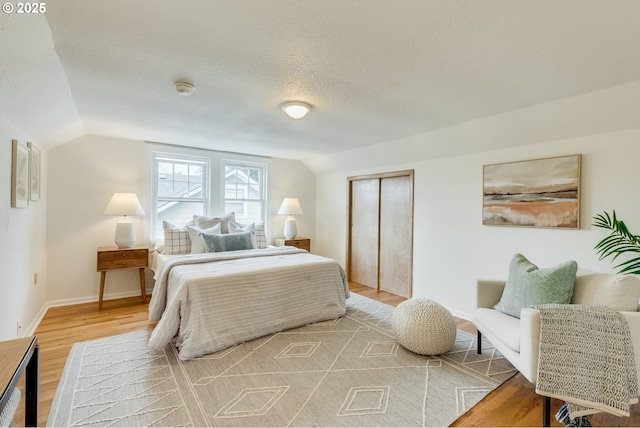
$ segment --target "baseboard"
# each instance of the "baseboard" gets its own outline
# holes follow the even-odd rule
[[[66,299],[62,299],[46,302],[47,308],[51,307],[66,306],[75,304],[79,304],[95,302],[99,301],[99,295],[93,296],[88,296],[77,298]],[[115,299],[132,297],[141,295],[139,291],[126,291],[128,292],[104,294],[103,300],[111,300]],[[150,295],[150,290],[146,290],[147,295]]]
[[[30,324],[21,337],[26,337],[33,336],[37,328],[47,312],[49,308],[79,304],[98,302],[100,296],[97,295],[93,296],[87,296],[78,298],[62,299],[45,302],[39,311],[35,319]],[[132,297],[141,295],[139,291],[129,291],[127,292],[105,294],[103,300],[109,300]],[[150,296],[152,289],[146,289],[147,296]]]
[[[472,321],[472,314],[471,314],[461,311],[455,309],[447,308],[451,313],[454,316],[458,318],[464,319],[468,321]]]
[[[33,336],[35,331],[44,317],[49,307],[46,302],[45,302],[34,319],[23,333],[22,337],[26,337]]]

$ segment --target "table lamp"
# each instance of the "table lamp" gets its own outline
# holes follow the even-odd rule
[[[118,248],[129,248],[133,246],[136,240],[134,226],[130,219],[126,216],[139,215],[146,215],[135,193],[114,193],[103,214],[106,215],[118,215],[124,218],[117,222],[115,237],[115,242]]]
[[[295,238],[297,234],[297,230],[296,221],[293,215],[299,215],[303,214],[300,204],[297,198],[285,198],[282,203],[278,211],[278,214],[284,214],[289,215],[285,221],[284,226],[284,237],[287,239],[291,239]]]

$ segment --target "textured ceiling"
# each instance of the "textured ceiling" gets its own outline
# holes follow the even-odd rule
[[[257,154],[302,159],[421,134],[473,120],[640,80],[640,0],[415,0],[181,0],[114,0],[106,1],[60,0],[47,3],[46,22],[51,32],[41,29],[44,58],[59,57],[59,64],[52,60],[56,88],[65,87],[63,97],[53,91],[51,105],[68,112],[66,117],[86,133]],[[304,100],[316,108],[307,118],[296,121],[287,118],[277,107],[285,100]],[[192,82],[197,88],[192,97],[180,97],[172,87],[175,80]]]

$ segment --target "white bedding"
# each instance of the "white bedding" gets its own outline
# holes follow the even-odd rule
[[[282,330],[342,316],[346,310],[345,300],[349,294],[345,273],[336,261],[292,247],[278,247],[266,249],[156,257],[153,261],[156,271],[156,281],[149,306],[149,320],[158,322],[150,338],[150,347],[160,350],[175,337],[180,359],[186,360],[221,350],[242,342]]]

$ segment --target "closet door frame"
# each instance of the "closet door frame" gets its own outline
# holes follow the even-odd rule
[[[414,170],[402,170],[390,172],[361,175],[347,177],[347,205],[348,209],[347,218],[347,231],[346,254],[345,268],[347,275],[347,279],[351,281],[351,266],[352,254],[351,250],[352,236],[352,182],[359,180],[365,180],[390,178],[408,176],[410,185],[410,197],[411,227],[410,242],[407,243],[407,252],[409,259],[410,276],[409,277],[409,297],[412,297],[413,285],[413,257],[414,213]],[[377,249],[376,253],[378,258],[377,265],[379,271],[380,263],[380,230],[378,230]],[[377,274],[377,289],[380,290],[380,273],[378,270]],[[380,229],[380,207],[378,207],[378,229]],[[378,199],[380,204],[380,193],[382,186],[378,185],[379,192]]]

